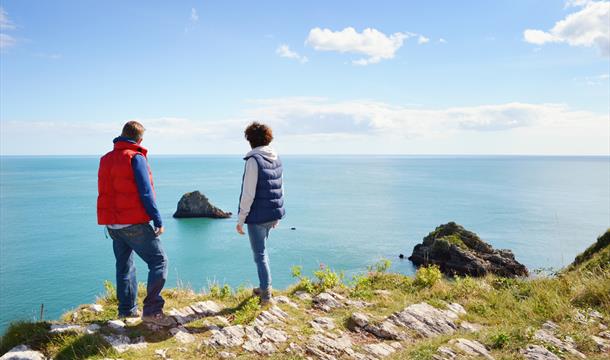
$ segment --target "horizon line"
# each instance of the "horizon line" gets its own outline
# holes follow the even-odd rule
[[[376,156],[391,156],[395,157],[399,156],[412,157],[418,156],[427,157],[477,157],[475,156],[488,157],[496,156],[501,157],[517,156],[528,157],[610,157],[610,153],[606,154],[544,154],[526,153],[522,154],[518,153],[514,154],[508,153],[493,154],[493,153],[484,154],[470,153],[460,153],[456,154],[442,153],[435,154],[425,153],[420,154],[416,153],[327,153],[285,153],[281,156],[367,156],[371,157]],[[98,157],[105,155],[103,154],[0,154],[0,157]],[[229,156],[243,157],[244,153],[160,153],[152,155],[155,156]]]

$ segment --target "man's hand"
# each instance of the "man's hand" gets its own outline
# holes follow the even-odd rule
[[[237,224],[236,226],[236,230],[240,235],[244,235],[245,233],[243,229],[243,225],[241,224]]]
[[[164,233],[164,227],[162,226],[157,228],[155,227],[154,231],[156,236],[159,236]]]

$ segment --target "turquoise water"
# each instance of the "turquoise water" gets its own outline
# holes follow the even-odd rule
[[[530,268],[560,267],[568,263],[610,225],[610,159],[606,157],[388,157],[361,156],[337,157],[284,156],[287,217],[270,238],[270,256],[274,287],[282,288],[291,283],[290,266],[302,265],[308,274],[322,263],[354,275],[384,256],[393,260],[393,269],[407,274],[415,271],[408,260],[399,261],[398,253],[410,254],[412,247],[439,224],[453,220],[476,232],[495,247],[512,249],[518,259]],[[36,318],[41,303],[45,304],[45,318],[55,318],[76,305],[93,301],[103,290],[103,279],[114,279],[114,260],[110,241],[96,222],[97,171],[98,157],[1,157],[0,166],[0,331],[12,320]],[[161,157],[150,158],[155,180],[159,205],[167,229],[162,238],[170,260],[169,286],[187,282],[197,291],[213,280],[234,286],[256,284],[256,275],[247,239],[234,233],[235,220],[186,219],[176,220],[171,217],[181,195],[186,191],[202,190],[218,207],[236,212],[243,162],[239,156],[195,157]],[[138,279],[145,281],[145,265],[138,260]]]

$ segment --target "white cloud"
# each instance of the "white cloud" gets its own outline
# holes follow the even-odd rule
[[[381,60],[390,59],[394,57],[397,50],[402,47],[404,40],[410,36],[410,34],[398,32],[394,33],[389,36],[373,28],[366,28],[360,34],[353,27],[348,27],[340,31],[333,31],[329,29],[322,29],[317,27],[310,30],[309,34],[306,40],[306,44],[312,46],[315,50],[322,51],[334,51],[342,53],[354,53],[366,55],[368,57],[355,60],[351,63],[358,65],[366,65],[380,62]]]
[[[9,18],[7,12],[0,6],[0,30],[10,30],[15,29],[15,26]],[[0,33],[0,49],[4,49],[13,46],[16,42],[15,38],[5,33]]]
[[[190,20],[193,22],[198,22],[199,20],[199,16],[197,10],[194,8],[192,8],[191,11]]]
[[[447,43],[446,39],[442,38],[439,38],[438,42],[441,43]]]
[[[501,153],[558,154],[607,154],[609,124],[607,115],[572,109],[562,104],[511,103],[441,108],[429,108],[410,106],[397,106],[382,102],[365,100],[333,101],[324,98],[290,97],[252,100],[248,109],[234,117],[214,120],[198,120],[172,117],[139,119],[147,128],[145,143],[157,153],[233,153],[246,151],[247,147],[242,136],[244,127],[251,121],[262,121],[272,126],[276,135],[276,144],[283,152],[300,153],[474,153],[482,154]],[[111,139],[119,133],[125,120],[109,122],[29,122],[1,121],[0,147],[2,154],[25,154],[34,151],[39,154],[68,154],[85,149],[93,154],[102,153],[108,149]],[[66,143],[62,140],[76,133],[81,134],[75,141],[82,139],[82,144]],[[28,145],[33,142],[39,145],[34,150]],[[31,140],[24,144],[23,137]]]
[[[285,44],[281,44],[276,50],[276,55],[277,53],[280,57],[291,58],[289,59],[294,59],[302,63],[304,63],[308,62],[308,58],[299,54],[296,52],[291,50],[289,46]]]
[[[266,119],[283,132],[298,134],[308,133],[317,134],[339,133],[343,134],[396,135],[411,137],[438,135],[449,132],[460,131],[503,131],[518,128],[537,126],[553,126],[566,123],[577,125],[582,121],[603,121],[605,117],[586,112],[573,111],[564,105],[550,104],[508,103],[504,104],[463,107],[454,107],[442,109],[427,109],[415,107],[394,106],[381,102],[358,100],[332,103],[320,98],[287,98],[266,100],[247,112],[248,117],[254,119]]]
[[[568,2],[567,5],[574,7],[582,7],[579,11],[570,14],[564,19],[559,21],[548,31],[532,29],[528,29],[524,31],[524,41],[538,45],[555,42],[558,43],[566,43],[572,46],[584,46],[586,47],[597,46],[603,56],[610,56],[610,27],[609,23],[610,9],[610,2],[606,1],[585,1],[577,0]]]
[[[0,49],[7,48],[14,45],[16,42],[16,41],[13,37],[3,33],[0,33]]]
[[[418,44],[424,44],[429,42],[430,40],[430,39],[422,35],[419,35],[418,38]]]
[[[15,25],[11,22],[6,11],[1,7],[0,8],[0,29],[14,29]]]

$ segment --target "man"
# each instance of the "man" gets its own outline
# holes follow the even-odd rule
[[[252,149],[245,157],[246,163],[242,183],[242,189],[240,197],[238,223],[235,228],[239,234],[244,235],[243,225],[247,223],[247,228],[259,279],[259,287],[254,289],[254,294],[260,296],[262,305],[269,303],[272,297],[271,280],[266,244],[271,229],[276,227],[285,214],[283,197],[282,174],[282,163],[274,149],[268,145],[273,139],[272,129],[266,125],[255,122],[246,127],[245,136]]]
[[[161,326],[173,326],[173,320],[163,314],[164,300],[161,295],[167,276],[167,258],[161,244],[159,237],[164,231],[161,217],[155,202],[155,195],[151,172],[147,162],[147,151],[141,144],[145,130],[141,123],[130,121],[124,125],[121,136],[114,139],[114,149],[101,158],[98,175],[98,193],[97,208],[98,224],[106,226],[113,241],[113,248],[116,260],[116,274],[119,318],[139,316],[137,305],[137,287],[136,274],[133,258],[133,251],[147,263],[149,269],[147,289],[142,316],[143,322]],[[149,223],[152,219],[154,230]]]

